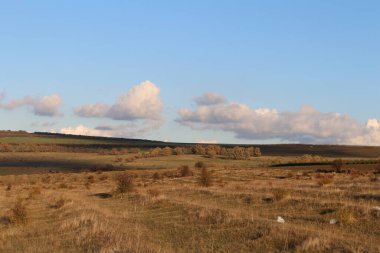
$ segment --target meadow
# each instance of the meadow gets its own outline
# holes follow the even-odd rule
[[[212,252],[380,252],[380,168],[377,157],[350,156],[339,157],[344,162],[338,170],[334,165],[338,158],[310,155],[263,155],[245,160],[232,160],[219,155],[211,156],[188,154],[147,157],[135,153],[89,152],[2,152],[0,158],[0,252]],[[140,153],[148,152],[141,148]]]

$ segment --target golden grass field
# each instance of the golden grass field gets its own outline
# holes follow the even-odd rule
[[[186,155],[138,159],[131,162],[123,162],[129,156],[101,156],[97,154],[47,153],[14,153],[0,155],[0,161],[5,162],[11,157],[20,162],[20,167],[34,157],[38,160],[74,161],[68,165],[110,163],[123,163],[128,171],[92,172],[85,171],[76,173],[69,170],[58,173],[50,173],[45,170],[37,170],[30,174],[0,176],[0,252],[179,252],[380,252],[380,211],[374,207],[380,206],[380,183],[374,173],[375,165],[368,166],[345,173],[318,173],[315,167],[309,166],[277,168],[269,167],[272,162],[279,159],[286,160],[291,158],[265,157],[253,158],[248,161],[236,161],[217,158],[211,159],[196,155]],[[133,176],[133,190],[123,195],[116,193],[117,185],[115,180],[122,172]],[[205,161],[212,179],[210,188],[199,185],[200,169],[193,168],[196,161]],[[177,169],[182,165],[189,165],[192,175],[182,177]],[[9,172],[18,166],[10,164],[11,168],[3,168]],[[278,216],[286,220],[283,224],[277,222]],[[330,219],[337,219],[337,224],[330,224]]]

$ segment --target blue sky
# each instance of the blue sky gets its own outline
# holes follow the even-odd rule
[[[71,127],[74,132],[79,124],[100,134],[190,142],[203,140],[236,143],[301,142],[380,145],[380,105],[380,1],[279,1],[210,1],[131,1],[0,1],[0,89],[5,95],[0,105],[0,129],[24,129],[30,131],[60,131]],[[121,107],[127,111],[122,119],[116,119],[111,112],[89,117],[75,112],[80,106],[101,103],[112,107],[118,98],[137,85],[149,89],[150,85],[139,85],[147,79],[161,91],[158,95],[163,108],[156,108],[150,113],[142,112],[136,116],[131,115],[132,108]],[[61,99],[57,113],[39,112],[34,109],[42,98],[54,94]],[[221,103],[196,104],[194,99],[206,93],[223,95],[227,102]],[[257,111],[258,107],[277,111],[262,118]],[[330,130],[340,126],[346,135]],[[152,113],[160,114],[160,120],[149,118]],[[178,111],[184,108],[190,112],[185,115]],[[301,110],[303,106],[313,107],[313,110]],[[225,117],[232,114],[239,117]],[[119,131],[127,125],[127,130]]]

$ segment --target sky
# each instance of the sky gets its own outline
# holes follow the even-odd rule
[[[240,143],[300,143],[366,145],[380,145],[380,2],[376,0],[357,1],[351,0],[300,0],[286,1],[226,0],[158,1],[154,0],[72,1],[0,1],[0,129],[56,132],[60,133],[138,138],[180,142]]]

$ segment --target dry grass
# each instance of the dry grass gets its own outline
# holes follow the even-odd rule
[[[290,195],[289,191],[285,189],[279,188],[280,189],[275,189],[273,192],[274,199],[277,201],[280,201],[285,199],[289,197]]]
[[[212,185],[213,181],[212,173],[207,169],[206,168],[202,168],[199,179],[199,182],[201,186],[208,187]]]
[[[327,185],[332,184],[334,180],[334,175],[332,174],[327,174],[323,175],[319,173],[317,173],[316,177],[315,175],[317,185],[321,187]]]
[[[160,171],[156,169],[131,170],[127,173],[115,172],[68,174],[57,173],[11,176],[2,176],[0,191],[0,252],[143,252],[295,252],[380,252],[380,212],[373,207],[380,205],[380,185],[378,181],[370,182],[368,178],[374,171],[358,171],[359,176],[341,173],[335,175],[332,183],[319,187],[315,182],[331,177],[328,173],[319,174],[308,168],[297,171],[284,169],[274,169],[262,166],[262,157],[254,166],[250,160],[245,167],[239,160],[235,164],[230,161],[227,167],[219,166],[222,161],[209,162],[208,168],[204,170],[194,170],[194,174],[182,178],[177,168],[182,164],[194,165],[195,161],[181,161],[177,156],[164,159],[176,159],[176,166]],[[199,186],[203,173],[214,181],[206,187]],[[124,198],[112,198],[115,185],[118,193],[123,193]],[[287,221],[280,225],[276,220],[279,215]],[[270,196],[274,201],[263,201],[263,196]],[[332,219],[339,221],[334,226],[328,222]],[[83,185],[88,183],[91,187],[86,191]],[[67,188],[58,187],[63,183],[68,184]],[[88,182],[92,175],[95,179],[93,183]],[[8,183],[13,186],[7,191]]]
[[[28,214],[26,204],[22,199],[18,199],[17,201],[11,209],[11,219],[10,217],[11,222],[19,224],[25,224],[28,220]]]

